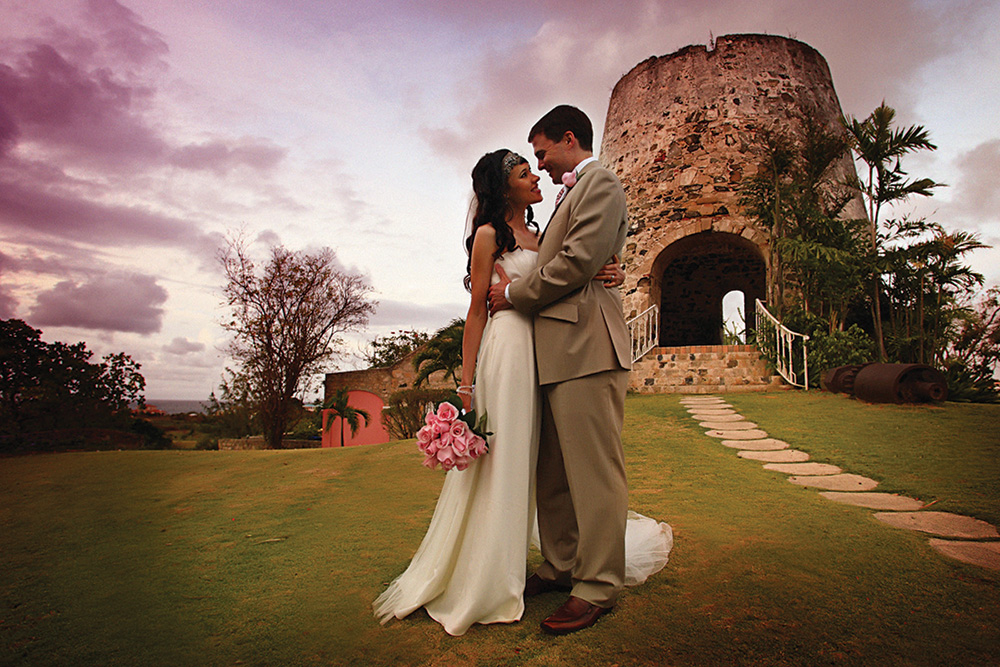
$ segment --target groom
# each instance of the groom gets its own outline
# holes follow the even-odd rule
[[[627,232],[625,196],[618,178],[593,158],[593,128],[587,116],[575,107],[563,105],[550,110],[528,133],[540,169],[549,172],[553,182],[566,184],[556,200],[556,208],[541,238],[537,270],[511,283],[498,267],[502,280],[492,287],[488,296],[492,312],[510,307],[533,316],[537,370],[543,397],[541,432],[537,470],[537,508],[543,565],[525,582],[526,597],[554,590],[572,591],[566,603],[542,622],[542,629],[551,634],[566,634],[589,627],[612,608],[624,583],[624,542],[627,508],[627,492],[621,436],[630,354],[630,340],[618,291],[593,280],[599,269],[621,251]]]

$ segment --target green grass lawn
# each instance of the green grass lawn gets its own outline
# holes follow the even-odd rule
[[[443,476],[423,468],[413,442],[345,449],[260,452],[154,451],[72,453],[0,459],[0,591],[0,664],[21,665],[718,665],[922,665],[999,663],[1000,575],[938,556],[923,536],[881,525],[869,510],[832,503],[718,444],[689,417],[676,396],[629,397],[625,438],[632,509],[670,522],[675,532],[675,549],[665,570],[623,595],[614,613],[583,633],[561,638],[544,636],[537,624],[563,601],[557,592],[529,600],[520,624],[474,627],[461,639],[448,636],[422,612],[380,627],[371,614],[370,601],[404,568],[426,529]],[[948,510],[1000,523],[1000,407],[948,404],[943,407],[870,406],[832,394],[776,392],[726,397],[743,415],[814,458],[881,481],[880,489],[907,493]]]

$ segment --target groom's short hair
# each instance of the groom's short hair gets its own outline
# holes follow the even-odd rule
[[[547,113],[531,128],[528,138],[529,143],[539,134],[543,134],[551,141],[559,141],[567,131],[572,132],[583,149],[587,151],[593,151],[593,127],[587,115],[578,108],[568,105],[559,105]]]

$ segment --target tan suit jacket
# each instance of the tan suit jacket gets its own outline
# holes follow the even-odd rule
[[[509,300],[518,311],[534,315],[535,343],[539,381],[542,386],[607,370],[630,369],[630,338],[623,316],[619,290],[607,288],[592,279],[599,269],[621,251],[627,233],[626,204],[623,190],[617,177],[597,162],[591,162],[581,169],[575,186],[570,189],[553,214],[540,243],[538,265],[535,271],[510,285]]]

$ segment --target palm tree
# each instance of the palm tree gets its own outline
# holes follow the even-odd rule
[[[905,128],[892,128],[896,112],[883,101],[863,122],[849,116],[843,119],[851,147],[868,168],[867,180],[858,185],[867,202],[870,225],[871,248],[876,264],[873,286],[872,304],[875,332],[880,356],[883,361],[887,359],[881,317],[881,273],[878,258],[880,248],[879,218],[883,205],[902,200],[913,194],[932,196],[931,189],[943,185],[926,178],[906,181],[906,173],[900,168],[900,160],[903,155],[920,149],[935,150],[936,146],[930,142],[928,132],[923,126],[915,125]]]
[[[465,323],[463,319],[455,319],[447,326],[438,331],[414,357],[413,364],[417,374],[413,387],[418,387],[428,380],[431,374],[438,371],[444,371],[446,377],[450,377],[457,387],[459,383],[459,373],[462,363],[462,342]]]
[[[360,428],[359,419],[363,417],[366,427],[371,419],[368,412],[362,409],[353,407],[348,404],[348,392],[346,388],[340,388],[324,404],[322,409],[332,411],[332,416],[341,418],[341,426],[340,433],[341,447],[345,447],[344,428],[345,421],[349,426],[353,437]],[[332,418],[327,423],[327,429],[333,422]]]

